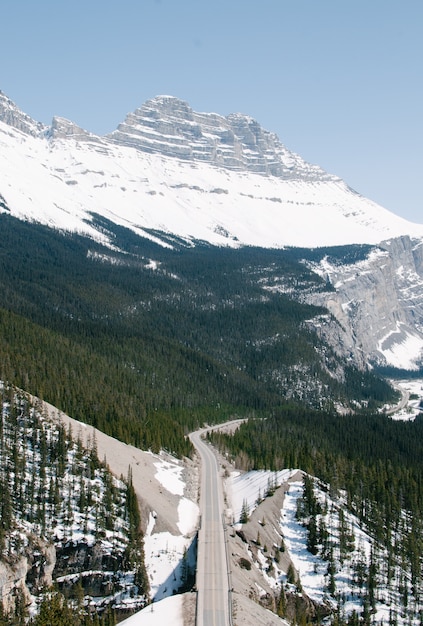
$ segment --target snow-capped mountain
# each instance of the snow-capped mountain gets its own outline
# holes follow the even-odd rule
[[[275,134],[265,130],[251,117],[235,113],[226,117],[213,113],[195,113],[186,102],[170,96],[160,96],[149,101],[132,113],[109,135],[99,137],[60,117],[55,117],[50,127],[34,121],[0,91],[0,211],[24,220],[39,222],[58,229],[87,234],[109,246],[115,244],[113,236],[100,225],[98,215],[166,246],[174,235],[188,242],[203,241],[220,246],[301,247],[310,248],[356,244],[378,244],[381,250],[354,264],[339,257],[334,267],[326,260],[312,267],[331,284],[332,292],[320,294],[313,302],[325,306],[339,322],[337,331],[332,324],[322,326],[320,332],[333,345],[338,343],[340,352],[350,351],[363,366],[369,361],[413,369],[420,363],[423,347],[423,326],[420,297],[423,274],[421,257],[423,226],[408,222],[355,192],[340,179],[309,163],[283,146]]]
[[[92,214],[96,213],[145,236],[151,236],[151,230],[174,234],[188,240],[201,240],[220,245],[256,245],[264,247],[299,246],[308,247],[357,243],[374,243],[401,235],[423,236],[423,225],[412,224],[353,191],[340,179],[305,161],[284,147],[275,134],[265,130],[254,120],[246,115],[236,114],[225,117],[212,113],[195,113],[186,102],[170,96],[160,96],[147,102],[133,113],[110,135],[99,137],[62,118],[54,118],[51,126],[47,127],[33,120],[0,91],[0,209],[22,219],[38,221],[60,229],[87,233],[97,239],[105,239],[92,223]]]

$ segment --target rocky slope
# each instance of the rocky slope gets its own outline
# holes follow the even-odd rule
[[[309,300],[326,307],[339,323],[337,335],[329,318],[321,322],[320,331],[332,344],[338,342],[338,348],[348,348],[359,363],[364,355],[366,360],[376,364],[415,370],[423,361],[423,241],[403,237],[380,243],[378,247],[369,249],[363,258],[351,263],[326,255],[318,262],[310,265],[333,286],[333,291],[313,295]]]
[[[54,422],[42,408],[40,401],[32,402],[26,394],[0,383],[0,509],[1,513],[0,536],[0,606],[11,619],[37,612],[46,590],[54,586],[74,602],[79,590],[85,600],[85,607],[89,606],[100,614],[110,605],[123,612],[129,608],[146,606],[149,590],[143,565],[142,538],[129,507],[130,494],[123,480],[112,476],[108,467],[98,459],[93,433],[86,429],[85,448],[81,436],[73,440],[71,431],[59,418]]]
[[[226,117],[217,114],[194,112],[187,103],[171,96],[161,96],[146,102],[142,107],[127,115],[126,119],[108,138],[120,145],[130,146],[142,151],[193,161],[199,161],[232,170],[244,171],[270,175],[287,179],[310,180],[339,180],[318,167],[307,163],[297,155],[286,149],[275,134],[263,129],[257,121],[247,115],[233,114]]]

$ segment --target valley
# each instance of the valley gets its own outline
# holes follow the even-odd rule
[[[333,583],[339,591],[331,593],[326,573],[325,557],[316,555],[316,551],[310,547],[310,523],[304,524],[298,514],[299,504],[304,498],[302,472],[294,470],[238,472],[226,456],[218,456],[216,470],[225,485],[225,517],[227,550],[229,554],[233,622],[252,626],[258,619],[269,625],[281,623],[277,615],[283,615],[290,622],[301,614],[308,615],[308,619],[335,611],[340,599],[339,593],[347,598],[356,583],[347,568],[354,568],[355,559],[377,558],[378,593],[375,597],[379,620],[402,619],[398,608],[401,601],[395,586],[399,584],[400,574],[391,574],[391,587],[382,585],[382,556],[384,548],[367,529],[370,520],[358,520],[349,514],[350,506],[342,494],[336,495],[330,487],[313,478],[314,490],[321,505],[319,516],[326,509],[326,521],[333,551],[345,549],[338,535],[341,512],[347,521],[343,523],[353,539],[356,548],[346,550],[337,562]],[[34,398],[35,405],[44,417],[72,434],[80,445],[91,447],[95,444],[98,457],[103,459],[116,477],[129,473],[139,502],[144,536],[144,551],[150,592],[154,605],[127,619],[128,626],[147,623],[156,626],[170,610],[173,616],[177,601],[182,624],[195,624],[195,593],[189,592],[170,602],[170,597],[182,587],[187,563],[193,573],[196,566],[195,553],[191,553],[190,546],[195,539],[200,520],[198,507],[200,467],[188,459],[181,461],[164,454],[155,455],[124,444],[87,425],[70,418],[55,408]],[[346,607],[360,615],[363,605],[364,591],[353,592]],[[418,614],[414,591],[409,588],[408,610]],[[243,423],[237,422],[228,430],[225,426],[212,429],[233,435]],[[123,605],[129,611],[134,601],[127,595]],[[295,600],[299,585],[304,602],[300,604]],[[423,380],[414,382],[414,389],[423,389]],[[116,611],[118,595],[110,599]],[[292,581],[292,571],[296,571],[297,581]],[[382,600],[390,595],[390,604]],[[242,520],[246,506],[246,518]],[[351,583],[345,582],[351,576]]]
[[[34,121],[0,91],[0,371],[2,410],[0,441],[0,626],[110,626],[215,624],[218,620],[235,625],[420,626],[423,619],[423,378],[423,226],[405,221],[355,192],[344,181],[297,156],[249,116],[197,113],[185,102],[167,95],[154,98],[132,113],[110,134],[101,138],[60,117],[49,126]]]

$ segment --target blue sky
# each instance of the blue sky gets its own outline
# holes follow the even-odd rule
[[[0,89],[36,120],[49,124],[54,115],[65,116],[90,131],[102,134],[112,131],[124,117],[148,99],[160,94],[174,95],[188,101],[194,110],[227,114],[238,111],[255,117],[264,128],[276,132],[283,143],[306,159],[342,177],[351,187],[396,213],[417,222],[423,222],[423,194],[421,181],[423,170],[423,0],[127,0],[72,0],[2,0],[0,14],[2,24],[0,74]]]

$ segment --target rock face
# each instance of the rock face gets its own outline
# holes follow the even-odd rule
[[[34,121],[32,118],[23,112],[0,90],[0,120],[12,127],[28,135],[34,136],[38,136],[45,132],[48,129],[42,123]]]
[[[177,158],[204,162],[234,170],[248,171],[290,179],[299,177],[303,180],[336,180],[320,168],[309,164],[283,146],[275,134],[263,129],[257,121],[247,115],[233,114],[226,117],[212,113],[195,113],[186,102],[172,96],[160,96],[146,102],[142,107],[129,114],[117,130],[108,136],[113,142],[151,153],[157,153]]]
[[[423,346],[422,294],[423,274],[423,225],[411,224],[354,192],[341,180],[308,163],[285,148],[276,135],[264,129],[251,117],[237,113],[225,117],[214,113],[196,113],[186,102],[171,96],[158,96],[129,114],[117,130],[104,137],[94,135],[63,118],[55,117],[49,129],[33,120],[0,91],[0,212],[22,219],[40,222],[62,230],[84,233],[105,243],[109,237],[93,219],[96,214],[148,238],[172,235],[194,244],[201,240],[220,246],[298,247],[311,248],[349,244],[378,244],[367,257],[359,261],[334,262],[328,257],[313,267],[334,287],[330,293],[315,294],[313,302],[327,307],[332,315],[319,320],[318,330],[340,354],[350,353],[355,363],[363,367],[368,360],[403,367],[417,367]],[[412,241],[411,237],[421,237],[420,243]]]
[[[121,146],[132,147],[143,152],[154,153],[186,160],[199,161],[234,170],[268,174],[286,179],[300,179],[306,181],[340,180],[316,166],[310,164],[283,146],[276,134],[263,129],[258,122],[249,116],[237,113],[226,117],[213,113],[195,113],[187,102],[171,96],[159,96],[150,100],[127,116],[114,132],[102,138],[83,129],[65,118],[54,117],[50,128],[37,122],[18,108],[4,93],[0,91],[0,120],[27,135],[52,139],[73,139],[79,142],[87,141],[106,145],[108,141]]]
[[[359,362],[364,356],[372,362],[401,368],[414,369],[423,362],[423,241],[400,237],[380,244],[377,248],[373,248],[365,259],[349,264],[336,264],[326,256],[314,269],[327,279],[334,288],[333,292],[313,295],[313,302],[326,306],[339,323],[344,336],[339,343],[350,349]]]
[[[54,117],[48,135],[53,139],[73,139],[76,141],[85,141],[95,136],[90,134],[89,132],[81,128],[72,122],[64,118],[58,117]]]
[[[55,116],[49,128],[36,123],[1,93],[0,98],[0,212],[9,211],[12,216],[43,223],[59,229],[87,234],[103,241],[106,234],[93,223],[93,213],[141,234],[146,230],[174,235],[191,242],[206,241],[215,245],[275,247],[290,246],[309,247],[364,243],[370,244],[405,234],[423,235],[423,225],[413,225],[351,190],[343,181],[308,163],[284,147],[275,134],[264,129],[251,117],[237,113],[225,117],[214,113],[196,113],[186,102],[170,96],[160,96],[149,101],[129,115],[115,132],[102,137],[92,134],[66,119]]]
[[[54,546],[45,542],[40,539],[32,536],[23,556],[18,559],[14,559],[9,562],[6,560],[0,560],[0,594],[2,599],[3,607],[6,613],[13,612],[17,601],[18,596],[20,593],[26,605],[31,604],[31,600],[30,593],[45,588],[49,588],[53,583],[53,579],[52,575],[56,562],[56,552]]]

